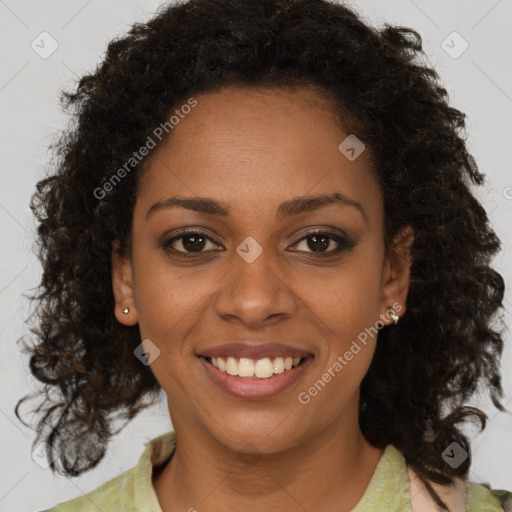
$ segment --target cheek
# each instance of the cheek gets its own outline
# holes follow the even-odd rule
[[[135,301],[142,335],[161,335],[186,316],[192,315],[206,306],[208,293],[212,289],[216,275],[218,281],[222,278],[218,270],[212,269],[201,271],[196,268],[172,265],[162,249],[149,248],[149,241],[143,241],[133,253],[134,281]]]
[[[318,330],[323,338],[322,349],[319,359],[319,369],[310,383],[311,387],[303,390],[307,393],[318,393],[320,403],[331,404],[325,409],[330,411],[322,421],[332,420],[339,412],[345,410],[349,401],[355,397],[361,382],[368,370],[374,354],[378,331],[376,322],[379,318],[380,306],[380,266],[373,262],[362,259],[359,263],[340,268],[338,273],[323,283],[323,289],[312,286],[316,291],[310,297],[311,309],[317,317]]]
[[[372,360],[376,342],[382,290],[381,285],[381,274],[382,262],[376,250],[360,250],[356,252],[326,278],[322,280],[309,276],[310,301],[311,309],[318,318],[318,325],[324,339],[323,345],[324,349],[321,363],[322,371],[321,380],[334,383],[329,387],[338,398],[333,398],[341,408],[342,402],[358,388]]]
[[[357,334],[356,331],[373,324],[379,318],[382,289],[381,261],[377,258],[367,257],[361,252],[352,256],[346,263],[333,269],[329,274],[323,273],[322,277],[314,276],[309,276],[307,280],[307,286],[309,290],[309,299],[313,309],[333,331],[353,335]]]

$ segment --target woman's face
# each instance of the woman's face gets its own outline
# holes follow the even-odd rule
[[[113,286],[118,320],[127,326],[138,323],[153,372],[166,393],[175,430],[198,429],[224,445],[238,450],[249,443],[268,453],[293,447],[327,430],[357,427],[360,383],[370,364],[376,343],[375,326],[391,323],[390,306],[402,316],[407,293],[409,263],[399,250],[386,252],[383,240],[383,201],[377,180],[372,173],[370,150],[350,138],[330,111],[331,105],[313,90],[233,89],[197,96],[197,105],[175,125],[165,144],[156,150],[142,177],[134,210],[131,259],[113,256]],[[282,369],[288,357],[303,359],[295,369]],[[411,243],[412,235],[409,231],[397,240],[397,248]],[[207,356],[219,355],[228,367],[221,371],[222,363]]]

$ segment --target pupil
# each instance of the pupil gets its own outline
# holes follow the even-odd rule
[[[192,252],[199,247],[199,251],[200,250],[205,247],[204,246],[205,238],[199,235],[191,235],[184,237],[182,242],[185,249],[187,250],[191,250]],[[188,241],[192,241],[189,244]]]
[[[328,247],[329,243],[329,239],[327,236],[323,235],[313,235],[309,237],[308,246],[310,249],[314,250],[319,248],[321,249],[325,249]],[[318,241],[322,239],[322,242]],[[311,244],[310,241],[314,241]],[[315,248],[315,244],[319,244],[316,246]]]

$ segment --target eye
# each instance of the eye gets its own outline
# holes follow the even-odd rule
[[[209,250],[204,250],[209,244],[214,247],[219,247],[211,238],[204,233],[199,231],[187,231],[181,233],[178,235],[162,242],[162,247],[169,252],[176,253],[181,257],[194,257],[196,253],[197,255],[208,252],[212,252],[212,248],[210,246]],[[214,251],[218,249],[213,248]]]
[[[189,230],[180,233],[173,237],[163,241],[161,245],[166,251],[180,258],[189,259],[197,258],[208,255],[223,249],[213,239],[203,232],[195,230]],[[291,247],[300,247],[297,249],[290,249],[294,252],[308,252],[320,257],[334,255],[353,247],[352,242],[344,236],[327,231],[317,229],[308,233]]]
[[[300,252],[311,252],[322,256],[336,254],[347,249],[352,248],[353,244],[345,237],[326,231],[317,230],[310,232],[291,247],[297,246],[301,246],[305,249],[293,249],[293,251]],[[334,241],[337,246],[329,250],[329,247],[332,247]]]

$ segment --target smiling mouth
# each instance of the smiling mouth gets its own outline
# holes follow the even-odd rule
[[[207,357],[201,356],[210,364],[222,372],[228,375],[245,379],[269,379],[275,376],[295,369],[312,356],[310,355],[305,358],[295,357],[267,357],[258,359],[254,359],[228,356],[224,357]]]

